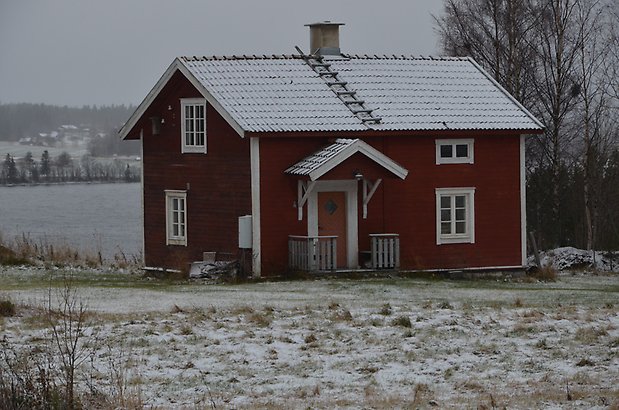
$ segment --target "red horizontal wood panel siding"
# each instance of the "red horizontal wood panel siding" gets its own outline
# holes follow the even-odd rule
[[[359,195],[359,251],[369,251],[369,233],[400,233],[401,263],[403,269],[453,269],[475,267],[519,266],[521,262],[520,181],[520,157],[519,135],[494,135],[486,133],[475,137],[474,150],[475,164],[435,165],[435,136],[399,136],[365,138],[363,139],[410,171],[405,180],[401,180],[361,154],[356,154],[319,179],[352,179],[354,171],[358,171],[371,181],[383,177],[383,182],[369,202],[367,219],[362,219],[362,183],[358,185]],[[294,206],[297,196],[297,177],[283,173],[286,168],[330,142],[328,138],[261,138],[260,143],[261,169],[261,211],[263,275],[285,271],[287,260],[287,235],[307,235],[307,207],[304,207],[304,221],[297,221],[297,210]],[[436,188],[452,188],[475,187],[475,244],[436,244]],[[456,134],[450,133],[447,138],[472,137],[471,133]]]
[[[177,72],[148,109],[138,125],[143,129],[144,206],[145,260],[147,266],[171,268],[175,269],[186,268],[191,261],[201,260],[203,251],[213,251],[236,254],[238,249],[238,216],[251,214],[249,142],[239,136],[211,106],[207,105],[206,117],[207,125],[207,154],[181,154],[181,121],[180,99],[202,97],[181,73]],[[166,189],[177,190],[187,190],[187,246],[166,245],[165,193]],[[152,135],[150,119],[153,115],[164,120],[160,135]]]

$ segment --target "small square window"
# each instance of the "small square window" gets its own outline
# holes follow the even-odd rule
[[[456,147],[456,157],[459,158],[467,158],[468,156],[468,145],[466,144],[457,144]]]
[[[452,155],[453,147],[452,145],[441,145],[440,148],[440,157],[443,158],[452,158],[453,154]]]
[[[474,162],[473,153],[474,139],[448,139],[450,140],[436,139],[436,165],[445,164],[460,164],[464,163],[473,164]]]

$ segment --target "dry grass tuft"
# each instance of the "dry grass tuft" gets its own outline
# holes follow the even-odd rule
[[[532,277],[543,282],[554,282],[557,280],[558,274],[557,270],[553,266],[547,265],[532,270],[529,274]]]
[[[392,314],[392,308],[390,304],[388,303],[387,303],[383,305],[379,311],[379,314],[386,316],[388,316]]]
[[[313,333],[308,335],[304,338],[304,342],[307,344],[311,344],[317,342],[317,338]]]
[[[452,310],[454,309],[453,305],[446,301],[444,301],[440,303],[438,307],[441,309],[447,309]]]
[[[595,366],[595,363],[591,360],[588,358],[584,358],[575,364],[579,367],[590,366]]]
[[[254,309],[250,306],[246,305],[242,306],[240,306],[233,309],[231,312],[234,315],[245,315],[249,314],[254,313]]]
[[[350,322],[354,319],[350,311],[346,309],[342,309],[337,311],[332,315],[332,320],[338,322]]]
[[[174,304],[171,310],[171,313],[176,314],[181,313],[185,313],[185,310],[178,306],[179,305]]]
[[[254,324],[255,325],[261,327],[267,327],[271,324],[272,320],[269,316],[266,315],[259,312],[255,312],[248,315],[247,320]]]
[[[605,329],[591,326],[586,326],[584,327],[580,327],[576,330],[575,335],[576,340],[582,343],[589,344],[593,344],[597,342],[600,337],[609,335]]]
[[[395,318],[394,318],[392,322],[390,323],[394,326],[398,326],[408,328],[412,328],[412,324],[410,318],[407,316],[399,316]]]
[[[329,303],[328,308],[330,310],[338,310],[336,309],[340,308],[340,304],[336,302],[333,301]]]
[[[37,240],[23,233],[10,241],[4,241],[0,234],[0,265],[31,265],[42,262],[47,265],[54,266],[74,266],[88,268],[96,268],[107,265],[100,249],[88,251],[74,247],[62,241],[53,241],[49,238],[41,238]],[[128,256],[119,248],[109,265],[114,268],[127,269],[137,269],[142,266],[142,258],[140,254]]]

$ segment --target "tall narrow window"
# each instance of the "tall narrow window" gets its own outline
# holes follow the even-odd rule
[[[181,127],[182,153],[206,153],[206,103],[204,99],[181,99]]]
[[[450,140],[436,139],[436,164],[450,164],[465,163],[474,164],[474,139],[448,139]]]
[[[458,243],[474,243],[474,188],[437,188],[436,193],[437,221],[437,244]]]
[[[187,245],[187,216],[186,195],[186,191],[174,190],[165,190],[166,200],[166,245]]]

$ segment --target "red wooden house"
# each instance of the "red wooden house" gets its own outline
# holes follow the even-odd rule
[[[426,58],[399,56],[356,56],[340,53],[338,23],[310,24],[311,54],[215,57],[184,57],[176,58],[119,133],[123,138],[142,140],[144,231],[144,254],[146,267],[175,268],[203,258],[203,252],[237,253],[240,245],[251,250],[254,276],[277,274],[293,269],[315,270],[373,268],[398,268],[407,270],[520,269],[526,262],[524,135],[542,132],[542,125],[471,58]]]

